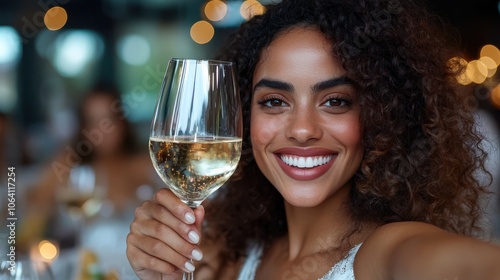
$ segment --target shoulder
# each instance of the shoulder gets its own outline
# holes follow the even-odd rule
[[[421,222],[396,222],[381,226],[374,230],[365,240],[356,255],[354,266],[356,278],[361,280],[370,279],[391,279],[387,274],[390,270],[391,263],[401,245],[415,237],[434,235],[436,236],[453,235],[436,226]]]

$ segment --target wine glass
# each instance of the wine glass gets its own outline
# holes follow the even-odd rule
[[[209,60],[183,59],[171,59],[168,64],[152,122],[149,144],[150,155],[156,171],[172,192],[191,208],[196,208],[212,193],[222,186],[230,177],[236,169],[241,154],[242,140],[242,120],[241,105],[232,62]],[[184,274],[185,279],[193,279],[193,274]]]
[[[53,274],[49,264],[41,261],[37,261],[28,259],[23,259],[21,260],[9,261],[5,260],[0,262],[0,280],[54,280]]]
[[[70,172],[68,183],[60,188],[57,194],[58,201],[61,202],[64,208],[73,219],[79,223],[83,222],[86,218],[90,218],[97,214],[101,208],[104,194],[104,190],[97,185],[96,175],[94,170],[89,164],[82,164],[73,167]]]

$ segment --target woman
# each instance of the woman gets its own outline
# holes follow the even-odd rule
[[[90,90],[83,98],[78,109],[79,129],[73,143],[66,145],[61,152],[50,164],[42,175],[37,186],[32,189],[28,195],[27,213],[23,220],[25,222],[19,240],[27,245],[31,242],[41,238],[46,234],[53,234],[52,238],[66,239],[68,236],[58,236],[60,231],[50,228],[52,222],[58,223],[56,207],[64,203],[64,194],[73,194],[69,192],[62,192],[63,188],[73,183],[70,177],[73,168],[80,166],[88,166],[94,179],[91,183],[98,187],[104,203],[94,208],[84,208],[90,211],[84,213],[92,220],[97,220],[98,214],[105,218],[122,219],[128,222],[131,220],[133,211],[140,203],[138,192],[147,189],[140,186],[150,186],[151,191],[157,184],[156,176],[147,153],[140,153],[134,140],[131,124],[126,120],[123,114],[124,109],[120,101],[120,94],[114,87],[104,84],[99,84]],[[66,245],[64,240],[62,246],[74,246],[72,239]]]
[[[182,271],[192,271],[195,267],[190,259],[201,260],[194,275],[200,279],[337,279],[500,279],[500,247],[467,237],[478,232],[479,212],[478,199],[484,190],[473,174],[483,168],[484,155],[478,147],[480,139],[474,132],[471,110],[457,89],[455,76],[460,69],[448,62],[454,54],[446,51],[440,35],[429,22],[436,21],[412,1],[368,1],[284,0],[243,25],[220,58],[237,62],[245,119],[244,151],[238,173],[213,201],[208,202],[206,224],[203,206],[192,211],[165,188],[138,208],[127,239],[129,260],[137,275],[143,279],[180,279]],[[204,242],[200,244],[202,222]]]

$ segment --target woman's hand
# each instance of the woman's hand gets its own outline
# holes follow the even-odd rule
[[[127,238],[127,257],[133,269],[140,279],[182,279],[182,273],[195,270],[191,259],[199,261],[202,257],[202,252],[198,245],[200,241],[201,227],[204,216],[204,207],[200,206],[193,210],[182,202],[169,189],[160,189],[152,199],[143,203],[135,212],[135,218],[130,227],[130,232]]]

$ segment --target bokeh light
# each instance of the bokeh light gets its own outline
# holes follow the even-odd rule
[[[479,84],[483,83],[486,79],[488,74],[488,69],[485,64],[478,60],[473,60],[468,63],[468,64],[465,72],[472,82]]]
[[[2,26],[0,29],[0,64],[7,64],[12,63],[17,61],[20,56],[21,50],[21,44],[20,38],[18,34],[14,28],[9,26]]]
[[[490,96],[490,99],[492,103],[495,107],[500,108],[500,84],[498,84],[495,88],[494,87]]]
[[[479,59],[480,63],[481,62],[487,67],[488,71],[487,77],[491,77],[495,74],[497,70],[497,66],[498,66],[492,58],[488,56],[484,56]]]
[[[91,61],[99,59],[102,54],[103,46],[102,39],[95,32],[84,30],[70,30],[72,31],[67,31],[58,36],[55,43],[56,44],[54,49],[57,50],[52,58],[55,67],[60,74],[65,77],[74,77],[79,75]]]
[[[207,2],[204,9],[205,16],[210,20],[213,21],[218,21],[222,20],[227,13],[228,8],[226,4],[226,3],[223,2],[219,0],[212,0],[208,2]]]
[[[261,3],[256,0],[245,0],[241,5],[240,9],[240,13],[245,20],[248,20],[254,16],[263,14],[265,12],[265,8]]]
[[[215,32],[214,28],[209,22],[202,20],[193,24],[193,25],[190,30],[190,35],[193,41],[194,41],[199,44],[205,44],[209,42],[213,37]]]
[[[448,66],[453,73],[458,73],[456,78],[459,84],[463,85],[467,85],[471,83],[471,79],[467,76],[467,74],[465,70],[468,63],[464,58],[460,57],[452,57],[448,62]]]
[[[44,18],[44,22],[47,28],[48,29],[53,31],[61,29],[66,23],[68,18],[68,17],[67,13],[65,9],[59,6],[57,6],[49,9],[45,14]]]
[[[117,47],[117,52],[120,58],[125,62],[131,65],[142,65],[146,63],[149,59],[151,55],[151,47],[149,43],[143,36],[137,35],[126,35],[118,40]]]
[[[490,57],[496,64],[498,67],[500,64],[500,51],[496,46],[489,44],[484,46],[483,46],[480,52],[480,57]]]
[[[57,246],[50,242],[51,241],[43,240],[38,245],[40,256],[46,260],[50,261],[56,258],[58,254],[58,251]]]

